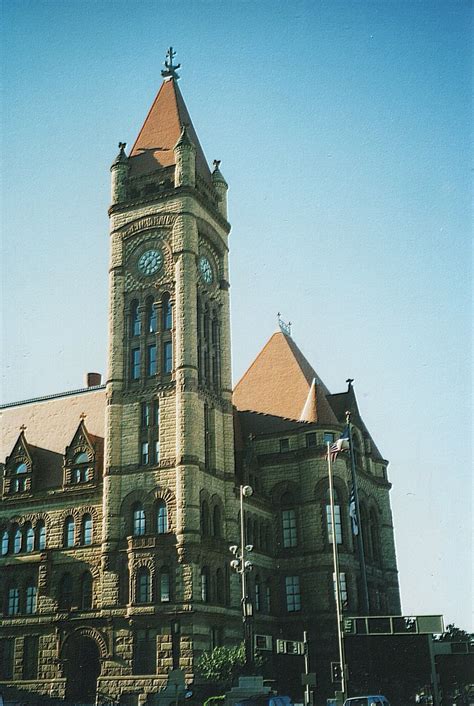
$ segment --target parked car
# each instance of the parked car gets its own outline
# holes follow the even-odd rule
[[[382,695],[370,695],[366,696],[362,696],[352,697],[345,700],[344,706],[390,706],[388,699]]]

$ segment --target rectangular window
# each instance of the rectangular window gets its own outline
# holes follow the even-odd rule
[[[28,585],[26,589],[26,614],[32,614],[36,613],[37,605],[37,587],[34,585]]]
[[[156,399],[153,403],[153,425],[159,427],[160,421],[160,411],[159,404],[157,400]]]
[[[324,443],[327,444],[328,442],[332,444],[334,441],[334,433],[330,432],[324,432]]]
[[[347,609],[348,599],[348,595],[346,579],[346,575],[343,571],[339,575],[339,582],[341,599],[342,607]],[[336,599],[336,585],[335,574],[333,574],[333,578],[335,601]]]
[[[14,638],[0,639],[0,679],[9,680],[13,679],[14,651]]]
[[[260,584],[257,580],[255,583],[255,592],[254,596],[255,600],[255,608],[256,612],[261,610],[260,589]]]
[[[140,348],[136,348],[131,350],[131,376],[132,380],[138,380],[140,377]]]
[[[163,348],[163,372],[166,374],[170,374],[172,371],[172,363],[173,365],[172,356],[172,341],[165,341]]]
[[[135,675],[144,674],[156,674],[156,636],[148,630],[138,630],[135,634],[134,644],[133,665],[133,672]]]
[[[285,548],[297,546],[297,535],[296,518],[296,514],[294,509],[282,510],[282,523],[283,545]]]
[[[141,409],[141,424],[142,428],[147,428],[150,424],[150,407],[149,403],[145,402],[142,402]]]
[[[265,593],[266,609],[267,613],[271,613],[271,588],[269,584],[267,584],[265,588]]]
[[[160,444],[159,440],[155,440],[154,445],[155,459],[155,463],[159,463],[160,459]]]
[[[38,636],[28,636],[24,638],[23,657],[23,667],[22,678],[25,680],[37,679],[38,663],[38,643],[39,639]]]
[[[221,629],[218,627],[212,627],[211,630],[211,648],[212,650],[222,645],[222,636]]]
[[[155,344],[153,344],[148,346],[147,357],[148,355],[147,370],[148,376],[156,375],[157,371],[157,348]]]
[[[170,575],[168,571],[162,571],[160,578],[160,598],[161,602],[170,602]]]
[[[288,452],[289,450],[289,439],[287,438],[283,438],[285,439],[280,439],[280,443],[279,441],[280,447],[280,453]]]
[[[285,579],[286,601],[287,612],[296,612],[301,610],[301,605],[300,582],[298,576],[287,576]]]
[[[306,434],[306,448],[315,448],[317,445],[317,440],[315,431],[310,433]]]
[[[141,443],[141,464],[146,466],[149,462],[149,445],[147,441]]]
[[[342,544],[342,529],[340,507],[339,505],[334,505],[335,528],[336,532],[336,544]],[[328,542],[332,544],[333,540],[332,526],[331,517],[331,506],[327,504],[326,508],[327,526]]]
[[[11,587],[8,592],[8,599],[7,614],[10,616],[17,615],[19,612],[19,588],[15,587]]]

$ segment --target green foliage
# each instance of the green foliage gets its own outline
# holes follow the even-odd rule
[[[450,624],[446,626],[445,632],[437,639],[440,641],[446,642],[447,641],[451,642],[454,641],[469,641],[474,636],[459,628],[455,624]]]
[[[233,647],[216,647],[210,652],[204,653],[199,660],[197,665],[197,669],[200,675],[206,680],[226,687],[230,687],[235,679],[242,674],[245,666],[245,652],[244,643]]]

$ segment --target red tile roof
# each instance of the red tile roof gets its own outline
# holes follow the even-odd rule
[[[130,173],[132,177],[149,173],[161,167],[167,167],[175,164],[174,153],[174,148],[179,139],[183,124],[187,124],[189,136],[196,148],[196,172],[210,184],[211,177],[208,165],[177,83],[174,79],[167,79],[163,83],[153,103],[130,153]]]
[[[235,387],[233,401],[238,410],[250,410],[276,416],[297,420],[301,420],[313,380],[316,380],[312,408],[313,422],[337,424],[337,420],[326,398],[329,391],[291,338],[281,332],[277,332],[270,339]]]

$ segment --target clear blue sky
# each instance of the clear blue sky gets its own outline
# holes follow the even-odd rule
[[[471,251],[472,213],[470,209],[472,133],[471,79],[472,3],[428,0],[346,1],[165,1],[11,0],[3,3],[2,56],[3,117],[2,172],[4,402],[80,387],[85,370],[105,370],[106,346],[109,168],[121,140],[133,143],[158,87],[166,48],[172,43],[182,64],[180,85],[208,159],[219,158],[230,188],[232,311],[234,380],[239,377],[275,329],[277,311],[293,322],[294,339],[333,392],[342,391],[348,376],[354,377],[361,411],[383,454],[388,457],[404,613],[441,613],[464,629],[472,629],[471,302]]]

